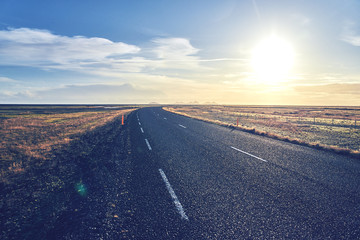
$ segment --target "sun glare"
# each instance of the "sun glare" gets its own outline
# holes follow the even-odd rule
[[[293,65],[294,59],[294,52],[290,44],[284,40],[279,38],[275,36],[271,36],[271,37],[259,43],[254,49],[252,55],[252,66],[255,72],[257,79],[262,82],[271,84],[280,82],[286,80]]]

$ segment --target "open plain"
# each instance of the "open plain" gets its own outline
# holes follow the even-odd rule
[[[165,109],[176,113],[195,118],[224,125],[229,125],[247,131],[279,139],[344,153],[348,153],[358,156],[360,148],[360,107],[345,107],[289,106],[239,106],[205,105],[176,106],[166,107]]]
[[[360,167],[359,160],[352,157],[268,138],[251,129],[247,131],[236,131],[233,124],[213,124],[165,111],[160,107],[140,107],[122,106],[110,107],[75,107],[23,110],[3,116],[3,121],[12,123],[3,124],[2,134],[6,138],[2,163],[0,214],[0,239],[356,239],[360,236],[359,181]],[[49,147],[42,148],[49,141],[55,141]],[[25,151],[17,146],[28,146],[29,150]]]

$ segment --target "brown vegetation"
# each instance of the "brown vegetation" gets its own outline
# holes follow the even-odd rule
[[[235,128],[245,131],[281,140],[303,145],[314,147],[320,149],[333,151],[338,153],[351,155],[360,158],[360,107],[321,107],[299,106],[237,106],[203,105],[201,106],[174,106],[163,108],[166,110],[183,115],[201,120]]]
[[[50,158],[53,151],[72,141],[85,132],[90,131],[111,121],[118,116],[127,114],[134,109],[112,110],[105,109],[96,111],[91,109],[74,109],[70,112],[63,113],[55,111],[43,113],[39,113],[26,109],[15,109],[8,110],[0,109],[4,113],[0,115],[0,180],[5,181],[7,175],[13,173],[20,173],[25,171],[31,164],[40,164]]]
[[[121,229],[128,217],[127,209],[121,205],[127,203],[128,196],[117,196],[124,191],[126,181],[129,177],[128,168],[124,166],[127,155],[127,134],[121,124],[121,115],[127,116],[134,108],[125,108],[117,110],[91,109],[86,108],[78,109],[66,109],[63,113],[59,110],[47,112],[50,107],[43,107],[47,113],[40,113],[33,111],[14,109],[0,116],[1,151],[0,158],[1,165],[0,198],[0,239],[54,239],[63,233],[67,240],[78,228],[84,228],[83,232],[88,233],[88,229],[83,225],[96,220],[103,212],[116,213],[119,218],[115,221],[112,217],[106,220],[106,227],[115,225]],[[106,207],[98,205],[105,199],[118,199],[116,207]],[[87,207],[92,203],[94,208],[90,211]],[[90,196],[86,198],[87,190],[92,191]],[[77,238],[86,239],[92,238],[83,236]],[[75,227],[71,228],[69,224],[75,223]],[[98,203],[93,199],[102,199]]]

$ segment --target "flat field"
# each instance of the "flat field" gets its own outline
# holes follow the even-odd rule
[[[350,107],[296,106],[232,106],[210,105],[190,105],[186,106],[170,106],[163,108],[166,110],[188,116],[207,121],[225,125],[229,125],[244,130],[267,136],[311,146],[313,146],[344,153],[349,153],[354,155],[358,155],[360,151],[360,107]]]
[[[119,195],[124,190],[128,172],[126,168],[117,166],[118,159],[126,159],[127,150],[125,150],[126,139],[122,124],[122,115],[126,119],[128,114],[138,107],[135,106],[36,106],[0,105],[0,232],[0,239],[51,239],[62,234],[72,235],[76,231],[86,228],[86,224],[94,224],[96,217],[101,214],[108,216],[106,227],[112,227],[114,223],[119,226],[125,223],[111,221],[116,217],[128,213],[114,202],[105,207],[97,207],[91,211],[87,207],[91,205],[89,201],[97,202],[92,198],[101,199],[116,199],[112,194]],[[98,187],[99,182],[114,188],[101,188],[92,194],[90,198],[84,198],[89,188]],[[123,200],[118,196],[119,201],[126,202],[127,198],[125,194]],[[72,226],[74,221],[80,225]],[[67,225],[70,218],[73,222]],[[88,238],[82,235],[82,239]]]
[[[128,106],[118,107],[80,106],[14,106],[4,105],[0,107],[0,168],[1,180],[5,180],[4,178],[8,173],[25,171],[28,167],[33,165],[34,159],[39,164],[49,158],[52,152],[75,139],[82,134],[104,125],[120,115],[125,115],[134,108]]]

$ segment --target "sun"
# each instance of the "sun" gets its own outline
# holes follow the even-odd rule
[[[254,49],[252,53],[252,66],[254,71],[256,75],[257,80],[266,83],[273,84],[281,82],[285,80],[289,75],[289,73],[293,66],[294,60],[294,52],[292,46],[286,41],[274,35],[260,42]]]

